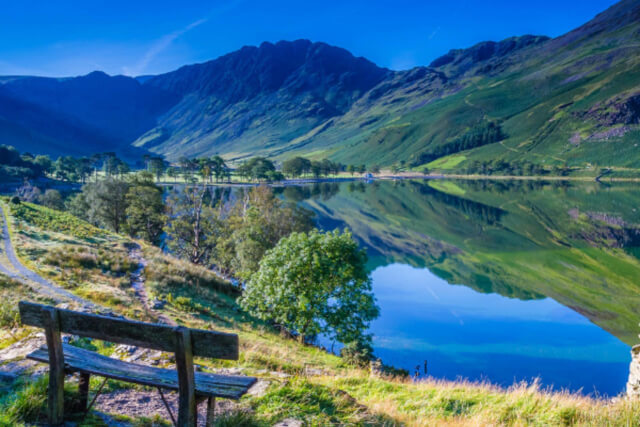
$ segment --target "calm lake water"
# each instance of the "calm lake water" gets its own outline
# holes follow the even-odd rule
[[[317,223],[324,229],[349,227],[369,254],[374,290],[382,315],[371,324],[376,355],[387,364],[406,369],[413,375],[426,375],[437,378],[487,381],[505,386],[538,378],[542,386],[610,396],[623,392],[629,371],[630,346],[638,342],[640,303],[640,262],[636,256],[640,233],[640,192],[635,185],[467,182],[434,180],[363,183],[328,183],[279,189],[285,199],[297,202],[316,212]]]

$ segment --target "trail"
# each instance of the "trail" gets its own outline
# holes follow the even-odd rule
[[[103,308],[87,300],[77,296],[58,286],[31,270],[24,266],[18,258],[12,243],[8,227],[8,221],[2,206],[0,204],[0,216],[2,220],[2,235],[1,237],[4,242],[4,252],[8,261],[10,266],[0,265],[0,272],[12,278],[20,281],[32,287],[36,291],[52,298],[57,301],[61,300],[71,300],[86,307],[94,309],[101,309]],[[8,267],[11,267],[15,272],[11,272]]]
[[[131,284],[139,301],[142,303],[143,307],[158,319],[159,323],[169,324],[167,325],[177,326],[177,324],[174,320],[155,310],[149,299],[145,286],[144,270],[147,265],[147,261],[143,256],[141,248],[137,243],[129,251],[129,257],[136,261],[138,263],[138,267],[131,275]]]

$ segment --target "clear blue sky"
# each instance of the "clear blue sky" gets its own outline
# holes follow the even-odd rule
[[[49,1],[4,1],[0,15],[0,75],[21,74],[56,76],[74,76],[100,69],[110,74],[140,75],[166,72],[183,65],[212,59],[246,45],[256,45],[262,42],[306,38],[343,47],[380,65],[394,69],[405,69],[417,65],[424,65],[453,48],[466,47],[483,40],[499,40],[512,35],[535,34],[558,36],[584,23],[616,1],[610,0],[541,0],[526,2],[510,0],[390,0],[348,1],[276,0],[184,1],[180,2],[131,0]]]

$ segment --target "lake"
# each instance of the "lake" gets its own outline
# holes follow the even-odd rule
[[[612,396],[623,392],[629,371],[630,347],[638,342],[640,303],[640,261],[637,256],[640,243],[640,191],[635,184],[606,185],[597,183],[415,180],[329,183],[279,188],[282,197],[315,211],[318,225],[324,229],[349,228],[369,254],[373,288],[382,314],[371,324],[375,353],[384,363],[408,370],[412,375],[489,382],[505,386],[538,378],[543,387],[581,391],[585,394]]]

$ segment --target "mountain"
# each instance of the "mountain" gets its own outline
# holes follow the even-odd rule
[[[130,144],[136,137],[155,126],[157,117],[179,100],[175,95],[152,86],[144,86],[133,78],[122,76],[110,76],[101,72],[93,72],[87,75],[73,78],[7,77],[0,80],[0,136],[3,142],[14,145],[25,151],[53,154],[75,154],[114,151],[132,155],[139,150],[133,149]]]
[[[345,50],[321,43],[299,40],[294,42],[264,43],[259,47],[247,47],[209,62],[183,67],[176,71],[148,79],[144,85],[179,94],[183,99],[160,119],[159,126],[140,138],[134,145],[160,152],[174,158],[180,155],[194,156],[221,153],[240,153],[247,156],[280,148],[324,123],[349,111],[354,102],[392,73],[362,58],[356,58]]]
[[[49,79],[30,77],[0,77],[0,138],[5,142],[39,152],[63,152],[69,145],[80,151],[127,151],[132,157],[142,152],[160,153],[168,158],[221,154],[233,161],[261,154],[281,160],[296,154],[330,158],[344,162],[389,165],[402,160],[411,166],[441,169],[462,168],[474,161],[502,160],[553,165],[640,167],[640,159],[636,145],[640,132],[640,1],[622,0],[577,29],[557,38],[529,35],[479,43],[467,49],[453,49],[427,66],[404,71],[387,70],[337,47],[301,40],[247,47],[208,62],[186,66],[165,74],[133,78],[95,73],[75,78]]]

